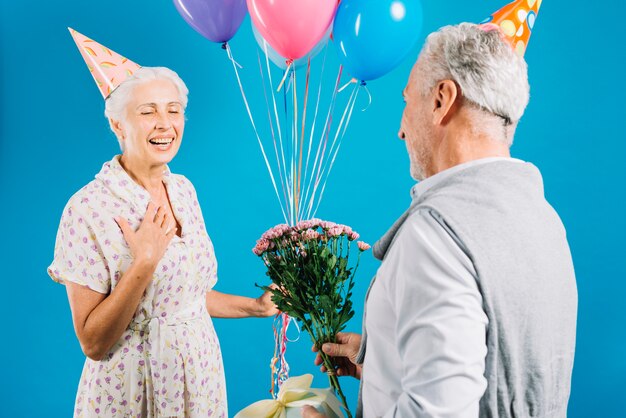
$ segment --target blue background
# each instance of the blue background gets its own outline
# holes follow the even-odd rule
[[[3,317],[1,415],[8,417],[70,417],[84,357],[73,331],[65,289],[49,279],[45,271],[52,258],[55,236],[62,209],[71,195],[89,181],[119,148],[103,116],[103,103],[66,27],[72,27],[142,65],[173,67],[191,90],[184,144],[170,167],[194,181],[220,264],[218,291],[256,296],[255,282],[264,282],[262,264],[249,250],[265,228],[282,221],[278,205],[240,97],[230,62],[218,45],[210,43],[187,26],[170,2],[149,0],[94,2],[70,0],[61,2],[33,1],[1,1],[1,87],[0,184],[3,220],[1,313]],[[578,337],[569,417],[623,417],[626,388],[626,266],[624,244],[626,200],[625,57],[620,19],[626,14],[626,4],[621,0],[607,0],[597,3],[551,0],[544,1],[527,55],[533,97],[518,130],[512,153],[537,165],[544,175],[546,194],[566,225],[576,267],[579,293]],[[367,103],[361,95],[318,216],[351,225],[373,243],[408,205],[411,181],[405,147],[396,135],[403,106],[401,92],[417,53],[416,48],[400,67],[369,86],[374,101],[365,113],[358,110]],[[271,319],[215,320],[224,355],[231,416],[248,404],[267,397],[273,341]],[[504,4],[499,1],[424,1],[424,35],[445,24],[480,20]],[[247,18],[231,43],[252,101],[259,96],[256,47]],[[288,355],[293,374],[314,373],[316,387],[326,386],[325,377],[315,369],[307,335],[289,346]],[[358,332],[364,292],[378,265],[368,253],[360,269],[355,296],[357,314],[348,329]],[[356,403],[357,382],[343,379],[352,406]],[[336,71],[337,59],[331,48],[328,66]]]

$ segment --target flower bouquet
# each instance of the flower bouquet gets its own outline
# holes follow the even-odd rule
[[[335,341],[336,334],[344,329],[347,323],[354,315],[351,298],[354,285],[354,277],[362,252],[370,248],[368,244],[360,241],[356,243],[358,254],[354,267],[349,266],[349,256],[354,242],[360,235],[347,226],[316,219],[302,221],[293,226],[285,224],[278,225],[265,232],[254,247],[253,252],[262,258],[267,268],[267,274],[276,286],[258,286],[273,293],[272,298],[278,309],[299,321],[304,329],[308,332],[317,348],[327,370],[331,386],[340,398],[349,418],[351,415],[337,377],[333,372],[336,368],[332,358],[320,351],[323,343]]]

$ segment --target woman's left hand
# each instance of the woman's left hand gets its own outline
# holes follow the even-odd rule
[[[258,317],[267,317],[276,315],[280,312],[275,304],[272,300],[272,292],[268,290],[264,292],[261,296],[256,299],[256,302],[258,310]],[[274,289],[278,288],[275,284],[271,284],[270,288]]]

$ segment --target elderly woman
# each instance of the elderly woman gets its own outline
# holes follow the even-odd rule
[[[217,280],[215,255],[204,222],[194,187],[185,176],[170,173],[167,165],[177,154],[183,137],[188,90],[177,74],[166,68],[144,68],[139,69],[107,98],[105,112],[124,152],[105,164],[94,180],[78,191],[69,201],[63,213],[57,237],[54,260],[48,271],[53,279],[66,285],[75,330],[86,358],[76,400],[75,416],[190,417],[227,417],[226,393],[221,353],[211,317],[235,318],[273,315],[277,311],[268,292],[256,299],[224,294],[212,290]]]

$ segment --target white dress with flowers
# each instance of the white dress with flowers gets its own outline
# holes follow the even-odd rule
[[[174,213],[182,228],[182,237],[174,236],[149,285],[128,328],[101,361],[86,359],[79,385],[74,412],[74,417],[227,417],[227,408],[224,372],[219,343],[210,317],[207,312],[205,295],[216,284],[216,261],[212,245],[206,230],[194,188],[187,178],[166,172],[164,178]],[[55,248],[54,260],[48,270],[51,277],[61,283],[68,281],[80,284],[102,294],[110,294],[132,261],[130,250],[114,218],[123,216],[135,230],[144,216],[150,197],[147,191],[133,181],[120,165],[118,156],[106,163],[95,179],[80,190],[69,201],[62,215]]]

